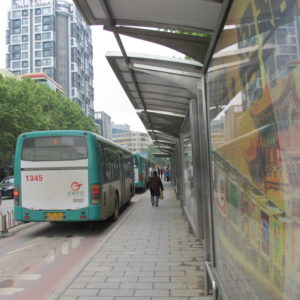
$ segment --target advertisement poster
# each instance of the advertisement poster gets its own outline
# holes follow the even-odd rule
[[[239,219],[239,199],[240,195],[239,194],[239,190],[238,185],[234,182],[230,180],[229,187],[229,201],[230,209],[229,207],[230,217],[233,223],[237,226],[241,225],[240,224]]]
[[[270,228],[269,217],[265,212],[261,211],[261,245],[263,252],[267,255],[271,254],[270,253]]]
[[[214,149],[219,165],[226,165],[226,173],[218,169],[214,184],[217,188],[215,209],[223,215],[226,230],[218,228],[223,233],[220,244],[224,251],[240,255],[232,255],[232,259],[236,260],[233,267],[229,259],[227,267],[219,266],[219,270],[239,284],[240,276],[228,272],[239,265],[246,275],[260,282],[260,289],[254,283],[247,295],[250,299],[299,299],[300,275],[300,230],[300,115],[300,46],[299,42],[300,30],[300,0],[248,0],[246,1],[233,1],[225,29],[221,34],[217,47],[219,51],[213,60],[211,72],[208,76],[209,95],[211,103],[224,106],[224,130],[225,142]],[[227,241],[231,241],[230,232],[234,232],[244,248],[239,250],[237,245],[229,244],[237,250],[230,249],[224,239],[227,233]],[[241,106],[237,114],[233,111],[233,107]],[[224,204],[228,204],[228,215],[224,214],[225,208]],[[225,193],[225,203],[223,199],[223,189]],[[229,48],[228,40],[233,44]],[[225,261],[223,257],[218,261]]]
[[[217,167],[216,170],[216,182],[217,192],[216,190],[217,203],[219,210],[226,215],[227,213],[226,191],[225,188],[226,188],[225,181],[225,174],[221,169]]]

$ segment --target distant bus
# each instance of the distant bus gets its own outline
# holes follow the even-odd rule
[[[150,175],[151,165],[150,161],[146,158],[138,154],[133,154],[134,160],[134,168],[135,180],[134,187],[135,185],[135,190],[145,190],[147,187],[147,181]]]
[[[117,219],[121,207],[129,202],[134,193],[133,164],[133,156],[129,151],[91,132],[70,130],[57,130],[25,133],[19,136],[17,141],[14,167],[15,187],[14,194],[15,202],[14,211],[16,220],[29,222],[64,221],[89,221],[104,220],[108,218]]]

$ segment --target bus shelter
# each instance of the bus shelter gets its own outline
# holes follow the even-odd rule
[[[204,242],[208,289],[211,285],[215,299],[299,299],[300,291],[300,170],[300,138],[299,134],[300,106],[300,91],[298,85],[300,74],[300,0],[155,0],[151,1],[131,0],[73,0],[90,25],[104,25],[104,29],[112,31],[119,45],[122,54],[108,53],[107,58],[127,95],[158,148],[172,157],[176,181],[176,189],[191,230]],[[179,51],[194,60],[173,60],[127,53],[120,38],[121,34],[160,44]]]
[[[198,158],[194,155],[193,157],[192,147],[198,150],[198,143],[194,142],[199,140],[198,123],[198,110],[196,102],[197,96],[197,89],[201,84],[201,75],[202,65],[194,61],[187,61],[183,59],[169,59],[152,56],[143,56],[127,54],[127,58],[130,63],[126,65],[122,54],[108,53],[106,56],[119,81],[122,85],[145,127],[148,131],[155,145],[160,151],[172,156],[172,163],[173,169],[178,171],[175,177],[176,188],[187,218],[192,230],[199,238],[203,238],[203,230],[202,217],[198,220],[197,212],[202,215],[202,199],[198,197],[201,191],[194,188],[194,176],[199,176],[200,167]],[[181,156],[177,152],[183,148],[185,162],[181,160]],[[186,176],[182,177],[178,175],[184,173],[183,170],[186,172]],[[178,160],[175,159],[175,155],[178,155]],[[181,129],[185,129],[184,134]],[[198,165],[193,165],[196,161]]]

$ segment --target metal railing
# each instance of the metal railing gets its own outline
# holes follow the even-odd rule
[[[6,214],[0,213],[0,237],[9,235],[8,230],[20,224],[20,223],[23,223],[14,219],[14,211],[12,210],[10,210],[5,213]]]

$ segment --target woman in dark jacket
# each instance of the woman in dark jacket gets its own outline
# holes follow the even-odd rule
[[[151,198],[151,202],[153,207],[155,203],[156,208],[158,205],[160,195],[160,191],[162,191],[164,190],[162,182],[160,178],[160,177],[157,176],[157,172],[155,170],[153,173],[153,176],[150,177],[148,183],[148,187],[150,188]]]

